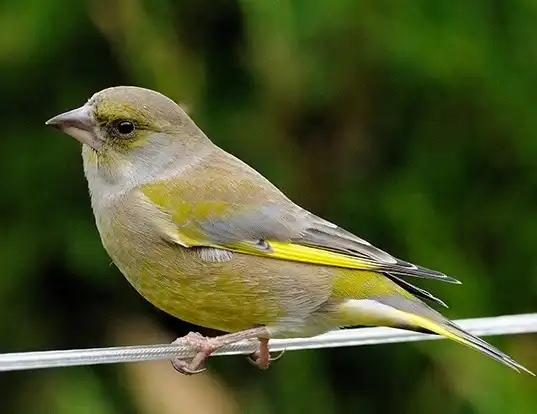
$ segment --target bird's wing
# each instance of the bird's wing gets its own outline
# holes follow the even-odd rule
[[[364,270],[382,271],[396,274],[443,280],[456,283],[456,280],[436,271],[424,268],[396,258],[338,227],[325,222],[310,214],[301,220],[289,219],[286,213],[279,210],[277,206],[258,205],[239,208],[236,204],[232,206],[233,212],[230,217],[209,220],[198,223],[198,228],[203,230],[203,235],[209,235],[212,247],[219,247],[242,253],[269,256],[273,258]],[[298,227],[288,227],[288,234],[285,234],[286,226],[281,224],[291,222]]]
[[[230,159],[226,157],[186,176],[174,177],[143,186],[139,189],[149,201],[155,205],[170,218],[174,226],[174,240],[186,247],[207,247],[286,260],[355,269],[375,271],[397,275],[421,277],[457,283],[457,280],[438,272],[403,261],[373,246],[368,242],[339,227],[304,210],[291,201],[257,172],[234,158]]]
[[[346,260],[357,260],[364,264],[364,270],[371,270],[380,271],[397,275],[405,275],[440,280],[453,283],[460,283],[455,279],[440,272],[410,263],[397,258],[374,246],[370,243],[339,227],[325,220],[311,214],[308,226],[302,232],[299,238],[290,240],[295,244],[333,253],[346,258]]]

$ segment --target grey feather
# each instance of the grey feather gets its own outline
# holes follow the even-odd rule
[[[291,241],[293,236],[299,236],[299,230],[306,225],[306,214],[299,211],[295,214],[291,214],[282,207],[275,205],[260,205],[249,208],[237,208],[237,214],[227,216],[216,219],[209,219],[199,223],[200,228],[212,239],[223,243],[241,241],[250,241],[255,242],[268,239]]]
[[[429,300],[438,304],[444,307],[448,308],[447,304],[443,301],[424,289],[418,287],[395,275],[389,273],[385,273],[386,276],[401,287],[410,293],[421,299]]]
[[[202,260],[215,263],[216,262],[220,263],[221,262],[225,262],[231,260],[233,257],[233,252],[226,250],[209,247],[197,247],[193,249],[197,250]]]
[[[289,201],[281,205],[277,204],[250,206],[246,209],[238,209],[236,214],[216,219],[209,219],[199,223],[200,228],[213,240],[220,243],[238,242],[250,242],[257,246],[260,240],[272,240],[285,241],[326,250],[360,258],[382,271],[403,276],[409,276],[440,280],[445,282],[460,283],[459,281],[440,272],[416,265],[399,259],[372,245],[368,242],[341,228],[327,221],[316,216]]]
[[[455,283],[459,281],[441,273],[399,259],[372,245],[367,241],[307,211],[290,200],[278,189],[259,173],[238,159],[218,148],[214,148],[211,164],[195,164],[188,172],[188,177],[200,174],[216,178],[198,186],[194,180],[196,195],[191,193],[190,198],[201,197],[209,197],[217,202],[227,203],[230,207],[227,213],[208,218],[195,224],[207,238],[217,244],[225,245],[236,242],[251,243],[257,248],[264,247],[260,241],[278,240],[322,249],[360,258],[377,270],[403,276],[410,276],[433,279]]]
[[[404,276],[410,276],[440,280],[452,283],[460,283],[459,281],[440,272],[416,265],[399,259],[389,254],[347,231],[311,214],[310,226],[303,230],[299,238],[292,238],[293,242],[312,246],[361,258],[384,271]]]
[[[315,247],[362,258],[384,271],[397,274],[404,276],[411,276],[441,280],[445,282],[456,283],[460,283],[459,281],[440,272],[410,263],[397,258],[374,246],[362,239],[343,229],[312,215],[311,224],[308,228],[304,229],[300,237],[291,239],[294,243],[310,245]]]

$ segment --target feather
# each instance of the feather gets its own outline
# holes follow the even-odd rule
[[[190,174],[201,174],[218,177],[218,180],[206,181],[200,186],[184,177],[175,177],[140,188],[146,197],[159,206],[170,218],[170,224],[175,226],[178,240],[190,247],[198,246],[219,248],[247,254],[259,255],[284,260],[361,270],[371,270],[402,276],[408,276],[439,280],[459,284],[457,280],[442,273],[401,260],[374,246],[367,241],[311,213],[295,204],[254,170],[245,167],[243,163],[226,153],[216,151],[214,163],[203,166],[203,170],[197,171],[202,166],[196,165]],[[236,174],[237,167],[243,173],[239,178]]]
[[[443,301],[424,289],[418,287],[393,274],[385,273],[385,276],[392,280],[395,283],[410,293],[421,299],[429,300],[438,304],[444,307],[448,308],[447,304]]]
[[[195,247],[199,254],[202,260],[209,262],[225,262],[231,260],[233,257],[233,252],[226,250],[209,247]]]
[[[386,295],[370,296],[365,299],[350,299],[343,303],[342,309],[350,320],[354,315],[360,324],[368,325],[370,321],[374,325],[381,324],[410,330],[421,331],[427,331],[447,338],[480,352],[505,365],[517,371],[524,371],[534,376],[534,374],[505,354],[485,341],[465,331],[423,303],[415,299],[408,298],[401,295]]]
[[[435,279],[451,283],[460,283],[459,281],[440,272],[410,263],[399,259],[385,252],[366,241],[339,227],[317,217],[313,216],[310,227],[303,231],[301,237],[292,241],[296,243],[340,253],[349,256],[361,258],[375,266],[380,270],[406,276],[411,276],[431,279]]]

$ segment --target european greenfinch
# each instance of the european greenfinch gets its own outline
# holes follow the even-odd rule
[[[174,367],[185,374],[201,372],[206,358],[219,347],[241,340],[258,338],[259,350],[250,357],[262,369],[271,362],[268,345],[269,338],[316,335],[338,327],[378,325],[438,334],[475,349],[516,370],[528,370],[483,340],[466,332],[427,305],[424,300],[444,304],[431,294],[407,281],[412,277],[458,282],[445,274],[398,259],[334,224],[313,214],[294,203],[257,171],[214,144],[176,103],[158,92],[137,87],[120,86],[106,89],[95,94],[80,108],[59,115],[46,122],[81,141],[84,168],[97,227],[104,247],[118,268],[139,293],[158,308],[184,321],[229,333],[211,339],[192,332],[179,340],[194,349],[196,356],[189,361],[173,360]]]

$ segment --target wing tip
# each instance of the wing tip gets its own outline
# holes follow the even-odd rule
[[[392,273],[396,273],[405,276],[411,276],[437,280],[448,283],[455,284],[462,284],[462,282],[455,278],[438,271],[426,268],[422,266],[413,265],[413,264],[399,260],[396,268],[386,269]]]
[[[434,270],[421,266],[416,266],[417,270],[419,273],[423,273],[424,277],[429,277],[434,278],[447,283],[457,284],[461,284],[463,283],[459,280],[442,272]]]
[[[461,285],[462,283],[461,281],[457,279],[450,276],[444,274],[444,280],[445,282],[454,284]]]
[[[432,277],[447,283],[457,284],[461,284],[463,283],[459,280],[453,277],[446,275],[445,273],[420,266],[417,266],[417,270],[418,272],[423,273],[424,277]]]
[[[431,301],[445,308],[449,308],[449,306],[442,300],[424,289],[414,285],[402,278],[392,273],[387,272],[385,275],[401,287],[418,298],[426,300]]]

